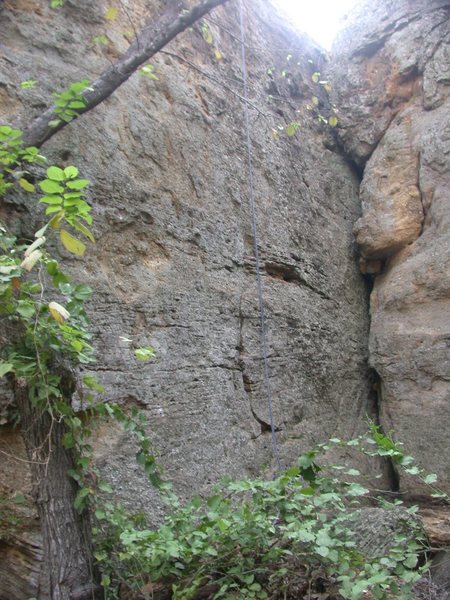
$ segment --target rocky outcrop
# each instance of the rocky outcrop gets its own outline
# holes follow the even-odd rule
[[[362,3],[352,16],[350,25],[337,42],[335,52],[338,57],[332,68],[336,100],[341,110],[340,138],[346,150],[365,169],[361,186],[362,214],[355,227],[356,238],[368,272],[378,271],[370,264],[377,263],[383,271],[375,278],[371,304],[370,362],[381,378],[379,400],[382,425],[404,443],[406,452],[412,454],[428,472],[437,472],[446,491],[450,491],[450,439],[447,432],[450,422],[450,207],[449,197],[450,177],[450,3],[436,0],[411,1],[384,1]],[[416,482],[400,474],[400,489],[414,494],[427,491]]]
[[[89,308],[98,360],[92,369],[104,387],[107,399],[139,407],[148,418],[148,427],[168,476],[183,496],[201,491],[224,475],[252,474],[273,461],[260,350],[259,320],[245,155],[238,15],[232,2],[207,20],[215,44],[208,44],[198,28],[183,34],[153,61],[157,80],[136,74],[113,97],[66,128],[45,145],[42,151],[58,165],[77,164],[84,176],[91,178],[97,242],[82,260],[63,254],[68,269],[96,290]],[[278,21],[269,3],[247,2],[245,16],[249,58],[249,80],[255,192],[268,336],[270,379],[282,463],[289,464],[301,451],[335,434],[345,439],[363,431],[366,414],[373,414],[367,363],[367,288],[358,270],[352,229],[359,215],[358,177],[334,144],[331,133],[305,110],[304,118],[296,112],[318,94],[310,75],[322,68],[322,52]],[[127,47],[133,30],[160,10],[164,3],[143,1],[123,4],[115,21],[104,20],[108,2],[66,2],[60,11],[51,11],[46,1],[29,0],[3,3],[0,9],[1,26],[0,91],[2,120],[23,128],[51,102],[51,93],[83,78],[93,79]],[[113,485],[116,499],[157,516],[163,508],[134,460],[136,441],[114,425],[102,425],[96,434],[98,466]],[[42,218],[34,213],[28,198],[15,197],[0,209],[12,229],[26,237],[33,234]],[[6,450],[6,462],[0,462],[2,494],[26,485],[14,464],[25,456]],[[158,357],[153,363],[137,364],[132,348],[149,344],[154,346]],[[298,135],[273,137],[279,127],[301,119]],[[34,89],[21,89],[21,80],[38,80]],[[1,549],[5,566],[9,564],[9,548]],[[94,40],[104,34],[109,40],[105,46]],[[8,591],[8,600],[22,596]]]

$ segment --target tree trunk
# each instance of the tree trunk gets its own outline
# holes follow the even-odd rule
[[[43,562],[42,583],[37,594],[39,600],[49,599],[54,600],[92,600],[95,590],[90,533],[89,515],[86,511],[79,515],[73,506],[78,487],[75,481],[68,476],[68,470],[74,468],[74,451],[63,448],[62,439],[67,430],[64,423],[53,419],[48,411],[39,409],[31,405],[26,381],[18,379],[14,384],[15,399],[20,413],[22,432],[30,465],[33,488],[33,497],[36,504],[41,524],[43,539]]]

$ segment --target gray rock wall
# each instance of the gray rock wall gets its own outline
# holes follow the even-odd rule
[[[92,370],[105,387],[107,400],[140,407],[148,418],[148,428],[169,477],[183,496],[198,492],[225,474],[250,475],[273,463],[259,344],[259,323],[245,153],[239,35],[235,2],[215,12],[209,23],[215,46],[208,45],[197,29],[184,33],[153,61],[158,81],[135,74],[114,96],[55,136],[42,150],[58,165],[76,164],[91,181],[97,244],[89,248],[85,260],[63,255],[69,270],[96,290],[89,307],[98,359]],[[317,92],[310,75],[323,67],[322,52],[278,21],[268,3],[245,2],[255,191],[268,335],[270,379],[283,464],[290,464],[300,452],[332,435],[349,438],[363,430],[366,413],[372,414],[367,363],[368,313],[366,287],[358,269],[352,229],[360,213],[358,198],[359,180],[333,144],[331,133],[303,108]],[[128,44],[126,31],[157,12],[157,3],[137,1],[112,24],[103,19],[108,2],[66,2],[63,10],[51,11],[46,0],[23,0],[1,6],[0,108],[2,120],[24,128],[50,102],[52,92],[83,78],[94,79]],[[158,501],[134,461],[135,441],[113,425],[103,425],[96,435],[98,463],[112,483],[118,500],[159,513]],[[27,198],[3,205],[1,214],[17,232],[32,234],[38,219]],[[131,349],[148,343],[156,347],[157,359],[152,363],[138,364]],[[302,121],[297,136],[273,138],[273,130],[294,120]],[[25,479],[0,478],[5,493],[25,485]],[[35,89],[21,90],[19,83],[27,78],[39,81]],[[101,48],[92,39],[105,32],[112,42]],[[8,457],[4,471],[14,475],[14,458]],[[215,59],[213,47],[220,49],[222,60]]]
[[[341,110],[340,136],[345,148],[365,169],[361,186],[362,216],[354,228],[366,271],[381,272],[375,279],[371,302],[370,362],[381,377],[380,400],[381,422],[386,430],[394,429],[396,438],[405,443],[405,448],[427,471],[437,473],[444,488],[450,491],[450,351],[450,197],[450,3],[436,0],[363,2],[339,39],[334,50],[336,58],[331,70],[335,84],[335,99]],[[401,475],[400,489],[414,494],[430,492],[415,481]]]

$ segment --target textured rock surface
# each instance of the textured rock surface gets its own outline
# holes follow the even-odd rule
[[[135,75],[117,94],[52,139],[42,150],[60,165],[75,163],[94,183],[92,192],[97,243],[84,260],[63,256],[72,271],[97,290],[90,309],[99,361],[93,369],[105,387],[107,399],[140,407],[148,417],[149,429],[167,473],[183,495],[201,490],[225,474],[253,473],[272,461],[267,403],[263,393],[253,250],[248,200],[241,95],[242,89],[236,7],[217,10],[209,26],[223,58],[220,62],[197,30],[185,33],[154,61],[158,82]],[[251,108],[255,190],[269,340],[270,379],[282,458],[287,464],[306,448],[334,434],[345,439],[362,430],[366,413],[372,411],[367,373],[367,300],[365,286],[357,267],[352,228],[359,215],[358,196],[359,181],[340,154],[330,149],[334,144],[327,131],[306,115],[299,136],[272,139],[271,129],[299,118],[295,110],[315,94],[310,74],[321,69],[322,54],[278,22],[267,3],[250,3],[245,17],[249,42],[249,76]],[[48,103],[51,93],[78,79],[95,77],[128,44],[122,32],[156,10],[156,3],[137,2],[113,24],[103,20],[108,2],[66,2],[62,11],[51,13],[47,1],[29,0],[1,5],[0,87],[2,119],[22,127]],[[135,441],[113,425],[103,426],[98,433],[97,460],[121,501],[159,513],[159,503],[134,461]],[[17,231],[30,234],[37,219],[23,199],[2,208],[2,213]],[[136,364],[131,348],[152,344],[159,358],[152,364]],[[112,43],[106,48],[93,44],[92,38],[106,32]],[[20,90],[19,82],[35,78],[40,84],[32,90]],[[291,46],[290,76],[281,77]],[[2,474],[1,485],[21,485],[16,474],[13,483]]]
[[[392,430],[427,471],[438,473],[445,488],[450,491],[450,349],[450,111],[449,92],[450,6],[448,2],[426,0],[413,2],[382,0],[363,4],[354,16],[356,20],[341,37],[335,49],[339,59],[334,66],[336,98],[341,110],[343,144],[357,162],[365,166],[361,189],[363,213],[355,228],[362,254],[369,259],[386,259],[381,274],[375,277],[371,303],[370,362],[381,377],[380,396],[381,422],[386,430]],[[401,475],[400,489],[414,493],[427,491]]]

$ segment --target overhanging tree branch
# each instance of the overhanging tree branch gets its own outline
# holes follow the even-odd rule
[[[86,105],[78,110],[78,116],[89,111],[107,98],[122,84],[142,65],[163,48],[180,33],[192,25],[199,19],[214,8],[227,2],[229,0],[205,0],[188,10],[180,10],[179,2],[173,2],[174,6],[159,19],[145,27],[138,35],[136,39],[118,61],[101,74],[98,78],[83,95]],[[55,121],[54,105],[48,109],[33,122],[29,128],[25,130],[23,138],[26,145],[39,147],[69,123],[61,120],[57,125],[51,127],[50,122]]]

